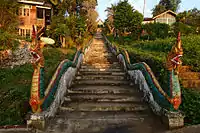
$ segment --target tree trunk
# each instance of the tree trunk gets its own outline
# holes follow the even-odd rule
[[[66,46],[66,41],[65,37],[64,37],[60,35],[60,37],[61,47],[65,48]]]

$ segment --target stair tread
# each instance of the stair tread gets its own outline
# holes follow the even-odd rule
[[[124,72],[115,72],[109,71],[111,72],[105,71],[81,71],[83,72],[78,72],[77,76],[78,75],[115,75],[115,76],[119,75],[123,75],[123,76],[127,74]]]
[[[71,88],[67,91],[70,91],[70,93],[97,93],[104,94],[111,93],[115,94],[122,93],[137,93],[139,92],[139,88],[138,90],[135,86],[125,85],[115,85],[111,86],[105,85],[80,85],[74,84],[76,85],[72,85]]]
[[[200,73],[194,72],[182,72],[184,73],[180,73],[179,76],[182,80],[186,80],[184,79],[189,80],[200,80]]]
[[[98,102],[92,102],[88,101],[86,102],[70,102],[67,104],[64,103],[60,108],[61,110],[74,111],[144,111],[148,110],[148,106],[144,103],[118,103],[112,102],[106,103],[102,102],[98,104],[96,103]]]
[[[86,71],[90,71],[94,72],[92,71],[96,72],[97,70],[97,72],[101,71],[112,72],[125,72],[121,69],[117,68],[82,68],[78,70],[81,72]]]
[[[100,84],[109,85],[107,84],[112,85],[125,84],[125,85],[130,84],[129,81],[125,80],[97,80],[99,79],[95,80],[86,80],[82,79],[80,80],[76,80],[75,83],[80,84]]]
[[[89,111],[81,111],[81,112],[79,111],[75,112],[77,111],[71,112],[67,111],[59,110],[58,114],[55,116],[58,118],[67,118],[71,119],[69,118],[76,119],[103,119],[103,118],[107,119],[111,119],[118,118],[116,119],[131,118],[139,118],[143,117],[142,118],[151,116],[153,114],[149,113],[135,112],[134,113],[132,112],[114,112],[116,111],[112,112],[113,111],[108,112],[96,111],[97,112]]]
[[[88,80],[92,79],[96,80],[97,79],[111,79],[116,80],[114,79],[119,80],[124,80],[125,78],[125,76],[121,75],[113,76],[115,75],[102,75],[98,74],[100,75],[77,75],[76,78],[77,80],[82,79],[90,79]]]

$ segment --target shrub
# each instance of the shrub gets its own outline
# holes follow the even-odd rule
[[[172,25],[173,32],[176,36],[179,31],[183,34],[181,35],[184,35],[195,34],[196,32],[196,28],[192,26],[190,26],[181,22],[177,22]]]
[[[11,49],[13,50],[16,49],[19,44],[19,41],[15,40],[17,39],[17,36],[10,33],[6,31],[0,29],[0,50]]]
[[[142,29],[148,34],[140,39],[144,39],[155,40],[157,38],[161,38],[163,39],[169,36],[169,34],[168,36],[169,30],[170,28],[168,24],[158,23],[148,23],[150,24],[146,24],[142,26]]]
[[[127,45],[120,45],[120,47],[124,48],[129,51],[130,59],[131,63],[146,62],[151,68],[163,89],[165,90],[167,86],[167,72],[165,69],[164,64],[166,60],[167,53],[171,50],[172,45],[176,42],[174,38],[170,38],[166,39],[158,39],[154,41],[140,41],[132,42]],[[180,110],[184,112],[185,116],[185,121],[186,125],[196,124],[200,124],[200,110],[199,112],[200,104],[199,102],[200,98],[200,93],[195,91],[191,89],[187,89],[182,87],[182,103],[180,107]],[[196,35],[189,35],[191,36],[186,36],[182,37],[182,42],[183,46],[184,54],[182,59],[184,64],[182,65],[187,65],[192,66],[193,71],[200,71],[200,59],[199,61],[200,53],[200,36]],[[110,36],[109,39],[111,38]]]

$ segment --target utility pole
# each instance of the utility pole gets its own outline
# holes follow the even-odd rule
[[[80,4],[78,0],[76,0],[76,11],[78,17],[79,15],[80,7],[79,3]]]
[[[144,15],[145,9],[146,1],[147,0],[144,0],[143,13],[143,17]]]

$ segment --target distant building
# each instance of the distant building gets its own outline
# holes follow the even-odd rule
[[[20,19],[20,24],[18,27],[19,31],[19,35],[23,36],[24,37],[31,37],[32,31],[32,25],[36,25],[38,30],[43,27],[50,25],[50,21],[52,13],[52,6],[51,4],[46,2],[43,0],[18,0],[19,3],[23,5],[18,10],[19,21]]]
[[[143,23],[143,24],[152,23],[163,23],[171,25],[172,24],[176,22],[176,15],[178,15],[174,12],[170,10],[169,10],[167,11],[166,11],[152,18],[144,18]]]
[[[104,24],[104,22],[100,19],[97,21],[98,25],[99,26],[103,26]]]

